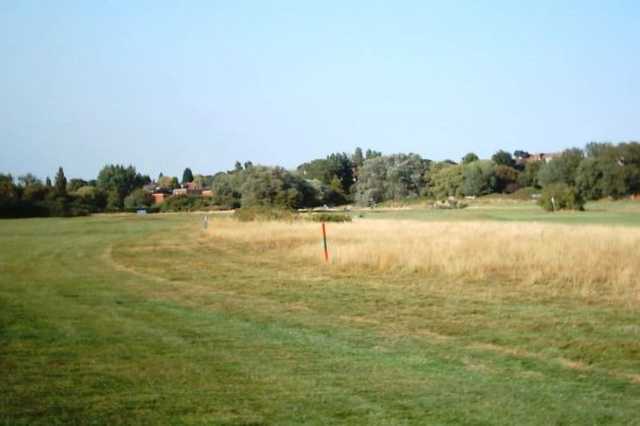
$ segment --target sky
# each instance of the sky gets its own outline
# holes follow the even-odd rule
[[[358,146],[388,153],[413,152],[433,160],[459,159],[470,150],[486,158],[499,149],[550,152],[595,141],[640,141],[640,3],[636,1],[376,1],[372,0],[274,1],[115,1],[1,0],[0,13],[0,173],[51,175],[62,165],[68,177],[94,178],[104,164],[131,164],[144,174],[182,175],[184,167],[205,175],[232,168],[236,160],[293,168],[303,162],[335,152],[351,152]]]

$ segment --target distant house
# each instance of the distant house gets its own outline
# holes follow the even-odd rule
[[[202,190],[201,195],[203,197],[213,197],[213,195],[214,195],[212,190]]]
[[[182,195],[187,195],[188,193],[188,192],[187,188],[175,188],[177,189],[173,189],[172,194],[173,196]]]
[[[548,162],[552,160],[560,155],[559,153],[535,153],[537,154],[532,154],[528,157],[524,159],[524,163],[535,162],[543,161],[544,162]]]
[[[152,195],[154,204],[159,204],[165,201],[165,200],[171,195],[164,192],[153,192]]]

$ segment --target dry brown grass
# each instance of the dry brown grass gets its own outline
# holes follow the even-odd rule
[[[349,270],[357,272],[386,272],[431,274],[463,280],[486,281],[498,280],[526,286],[542,285],[551,288],[569,288],[589,296],[605,294],[640,300],[640,230],[631,228],[582,225],[578,226],[528,223],[470,222],[429,222],[365,219],[343,224],[335,223],[327,224],[331,267],[340,270]],[[209,230],[210,235],[231,242],[240,243],[259,251],[276,251],[286,258],[322,264],[320,224],[304,222],[259,222],[241,223],[230,220],[216,220]]]

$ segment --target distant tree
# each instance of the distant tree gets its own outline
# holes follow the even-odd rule
[[[46,180],[45,186],[48,188],[51,188],[52,186],[52,182],[51,180],[47,175]]]
[[[355,188],[356,192],[355,196],[357,203],[365,205],[390,200],[398,200],[404,198],[419,197],[424,187],[424,176],[429,166],[430,162],[415,154],[395,154],[384,156],[376,157],[365,160],[359,172],[359,178]]]
[[[465,165],[479,160],[479,158],[475,153],[471,152],[469,153],[467,153],[462,159],[462,164]]]
[[[178,180],[177,177],[167,176],[163,176],[157,183],[159,187],[165,190],[170,190],[174,189],[179,188],[180,185]]]
[[[489,194],[495,191],[497,178],[496,175],[496,166],[491,160],[477,160],[476,161],[469,163],[463,165],[463,178],[462,192],[468,196],[477,196]]]
[[[586,146],[586,157],[580,163],[576,173],[576,187],[580,194],[587,199],[598,199],[603,197],[620,198],[626,195],[637,193],[639,189],[640,159],[637,152],[640,145],[632,143],[615,145],[607,143],[591,143]]]
[[[554,183],[546,186],[538,203],[547,211],[570,210],[583,210],[584,206],[584,200],[575,188],[563,183]]]
[[[153,204],[153,199],[152,195],[145,191],[140,187],[129,194],[124,200],[124,208],[128,210],[132,210],[136,209],[147,208]]]
[[[452,165],[442,162],[430,170],[428,179],[429,185],[427,190],[427,194],[439,199],[443,199],[452,196],[458,196],[463,195],[464,171],[464,167],[461,165]]]
[[[354,152],[352,156],[352,162],[356,167],[360,167],[362,166],[364,161],[364,157],[362,149],[359,147],[357,147]]]
[[[82,179],[77,178],[73,178],[71,179],[70,179],[67,185],[67,191],[70,192],[74,192],[78,189],[84,186],[88,186],[89,184],[88,182]]]
[[[492,159],[496,165],[502,165],[511,167],[515,166],[515,162],[511,154],[510,153],[503,150],[499,150],[499,151],[495,153],[492,157]]]
[[[562,152],[560,156],[554,158],[543,165],[538,173],[538,181],[543,187],[552,183],[564,183],[570,186],[575,186],[576,176],[578,168],[584,157],[584,153],[581,149],[573,148]]]
[[[243,165],[245,170],[250,168],[253,167],[253,163],[250,161],[245,161]]]
[[[23,187],[26,187],[39,184],[41,185],[42,183],[37,177],[30,173],[28,173],[24,175],[19,177],[18,180],[19,184]]]
[[[139,174],[133,166],[125,167],[121,165],[106,165],[100,172],[97,179],[97,187],[108,194],[107,199],[108,199],[107,208],[114,211],[123,207],[124,198],[128,195],[135,189],[140,188],[151,181],[149,177]]]
[[[243,169],[242,163],[240,161],[236,161],[234,166],[234,170],[237,171],[242,171]]]
[[[194,178],[192,172],[190,168],[185,168],[182,178],[182,184],[193,182]]]
[[[519,177],[519,173],[515,168],[503,165],[497,165],[495,171],[496,180],[495,191],[500,192],[512,193],[519,189],[518,181]]]
[[[519,150],[515,150],[513,156],[517,159],[526,159],[530,157],[530,153],[526,152],[528,151]]]
[[[94,186],[87,185],[77,189],[74,194],[75,196],[79,198],[82,203],[87,207],[90,212],[99,212],[104,210],[107,206],[107,200],[108,194]]]
[[[40,182],[38,181],[25,186],[22,192],[22,201],[29,203],[35,203],[44,201],[49,193],[50,189],[46,187]]]
[[[218,173],[213,178],[211,188],[214,195],[213,200],[215,204],[221,207],[230,209],[240,207],[242,195],[241,188],[243,181],[243,177],[236,173]]]
[[[9,216],[8,210],[19,200],[19,196],[16,188],[14,184],[13,177],[9,174],[0,174],[0,215],[5,217]]]
[[[381,152],[369,149],[366,150],[365,159],[370,159],[379,157],[383,156]]]
[[[301,164],[297,169],[298,173],[306,179],[315,179],[320,181],[327,185],[330,185],[335,176],[340,180],[343,194],[349,194],[354,183],[353,164],[348,155],[344,153],[332,153],[324,159],[317,159],[310,162]]]
[[[313,188],[302,178],[280,167],[274,167],[254,166],[244,172],[244,181],[241,187],[241,201],[242,207],[264,206],[286,208],[300,208],[311,203],[314,197]]]
[[[194,188],[199,190],[204,189],[207,185],[206,178],[202,175],[199,174],[195,175],[193,180],[192,183]]]
[[[58,171],[55,178],[55,185],[54,189],[56,194],[59,196],[65,196],[67,193],[67,180],[66,178],[62,167],[59,167]]]
[[[520,174],[518,179],[518,183],[520,187],[539,187],[539,184],[537,176],[539,171],[543,164],[542,162],[538,161],[530,161],[525,164],[524,168]]]

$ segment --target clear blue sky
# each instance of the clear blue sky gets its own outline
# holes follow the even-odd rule
[[[415,152],[432,159],[459,158],[470,150],[487,157],[500,148],[548,152],[597,140],[640,140],[640,1],[457,1],[210,1],[50,1],[2,0],[0,8],[0,171],[18,175],[30,171],[43,178],[62,164],[68,176],[93,178],[104,163],[129,163],[153,177],[160,173],[179,175],[187,165],[200,174],[230,169],[236,160],[290,167],[335,151],[351,151],[357,146],[388,152]]]

